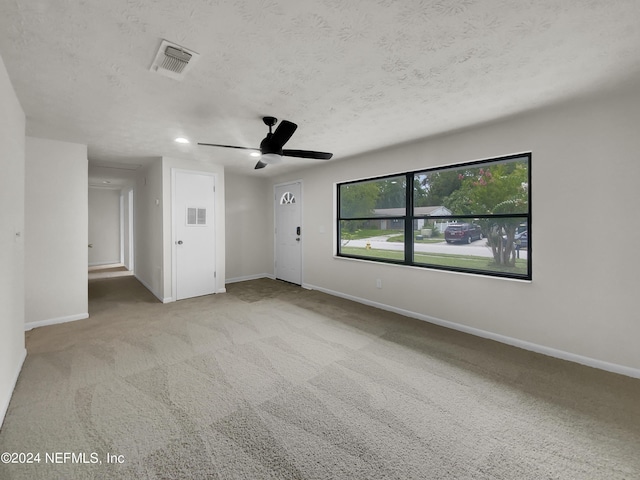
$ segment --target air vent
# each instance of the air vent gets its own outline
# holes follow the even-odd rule
[[[178,80],[182,80],[187,72],[193,65],[199,56],[198,54],[179,45],[163,40],[152,64],[150,70],[161,75]]]
[[[161,66],[161,68],[180,74],[184,69],[192,58],[191,54],[183,50],[180,50],[174,47],[169,46],[165,50],[165,56]]]

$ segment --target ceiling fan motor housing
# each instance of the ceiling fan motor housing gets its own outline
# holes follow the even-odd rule
[[[266,137],[262,141],[260,145],[260,150],[263,155],[268,154],[275,154],[282,155],[282,147],[279,145],[275,145],[272,141],[273,133],[268,133]]]
[[[266,125],[270,127],[270,132],[272,127],[277,123],[277,118],[270,116],[265,116],[264,118],[263,116],[263,121]]]

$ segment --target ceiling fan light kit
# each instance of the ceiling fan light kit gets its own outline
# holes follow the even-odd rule
[[[260,144],[260,148],[245,147],[229,145],[205,143],[198,143],[198,145],[251,150],[255,151],[259,150],[261,154],[260,161],[256,164],[255,169],[260,169],[268,165],[278,164],[283,162],[282,156],[286,156],[322,160],[328,160],[332,157],[332,153],[303,150],[283,150],[283,146],[291,137],[297,128],[296,124],[286,120],[282,120],[274,132],[272,128],[277,122],[277,118],[269,116],[265,116],[262,121],[269,127],[269,131],[267,135]]]
[[[282,163],[282,156],[278,154],[274,153],[266,153],[261,156],[261,157],[260,161],[269,165],[277,164]]]

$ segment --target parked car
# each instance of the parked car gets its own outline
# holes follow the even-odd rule
[[[482,239],[483,235],[480,226],[472,223],[457,223],[457,224],[449,224],[445,230],[445,239],[447,243],[471,243],[472,241]]]
[[[516,233],[514,241],[517,247],[522,248],[528,248],[528,230],[526,230],[520,233]]]
[[[525,249],[528,248],[528,230],[524,230],[519,233],[516,233],[514,239],[514,248],[521,248]],[[506,243],[507,237],[503,235],[503,244]]]

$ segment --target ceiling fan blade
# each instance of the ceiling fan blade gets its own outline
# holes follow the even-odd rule
[[[322,160],[328,160],[332,158],[333,154],[331,153],[313,151],[301,150],[283,150],[282,153],[285,156],[294,157],[315,159]]]
[[[241,149],[259,151],[261,150],[259,148],[247,147],[236,146],[228,145],[217,144],[203,143],[198,143],[198,145],[208,146],[221,147],[228,148]]]
[[[277,127],[270,140],[270,145],[275,151],[280,150],[285,143],[289,140],[297,128],[296,124],[286,120],[282,120]]]
[[[259,162],[255,165],[254,169],[261,169],[267,166],[267,164],[260,161],[257,161]]]

